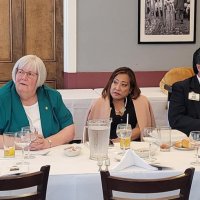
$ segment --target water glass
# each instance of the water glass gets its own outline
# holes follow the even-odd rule
[[[200,131],[191,131],[189,136],[191,145],[196,148],[196,160],[191,163],[191,164],[196,166],[200,166],[199,155],[198,155],[200,143]]]
[[[30,138],[31,142],[30,143],[34,141],[37,137],[38,131],[37,133],[36,128],[29,126],[24,126],[26,127],[22,127],[21,130],[22,132],[26,132],[30,134]],[[28,148],[25,148],[25,158],[31,159],[36,157],[32,155],[30,155],[30,146],[26,147]],[[26,150],[28,151],[26,156]]]
[[[20,132],[16,132],[15,135],[15,145],[20,148],[22,149],[22,161],[16,164],[21,165],[28,164],[28,162],[24,162],[24,156],[25,158],[24,152],[25,148],[29,146],[31,142],[30,133],[28,132],[22,131],[18,131]]]
[[[15,157],[15,137],[14,133],[10,132],[6,132],[4,133],[3,134],[3,139],[4,153],[4,157],[8,158],[12,158]]]
[[[154,157],[152,157],[152,147],[153,143],[157,143],[159,138],[158,131],[158,129],[154,127],[145,127],[143,131],[141,132],[141,136],[143,141],[148,142],[149,146],[148,157],[147,161],[151,163],[155,161],[157,159]]]
[[[169,152],[171,147],[171,128],[169,127],[159,127],[158,129],[159,133],[160,145],[160,151],[165,152]]]

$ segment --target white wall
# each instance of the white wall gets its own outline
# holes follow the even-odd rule
[[[192,64],[192,55],[195,50],[200,47],[200,28],[199,24],[200,14],[200,5],[199,0],[197,0],[197,11],[196,26],[197,30],[196,35],[196,44],[137,44],[138,30],[138,0],[76,0],[77,2],[77,49],[77,72],[94,72],[113,71],[116,67],[123,66],[127,66],[129,67],[134,66],[134,71],[164,71],[169,69],[174,66],[187,66]]]

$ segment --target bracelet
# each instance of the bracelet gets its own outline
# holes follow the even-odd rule
[[[47,139],[47,140],[51,149],[52,146],[52,141],[49,139]]]

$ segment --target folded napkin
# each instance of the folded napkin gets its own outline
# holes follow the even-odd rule
[[[126,151],[126,152],[119,163],[115,166],[114,166],[112,170],[117,171],[119,171],[132,166],[135,166],[143,168],[150,170],[158,170],[158,168],[156,167],[154,167],[150,165],[144,160],[137,155],[134,151],[129,149],[129,150]]]

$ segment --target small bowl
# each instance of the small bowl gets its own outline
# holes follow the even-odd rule
[[[77,146],[72,146],[74,145],[70,146],[69,146],[64,149],[64,154],[67,156],[71,157],[78,156],[79,155],[81,151],[81,147]]]

